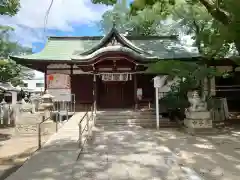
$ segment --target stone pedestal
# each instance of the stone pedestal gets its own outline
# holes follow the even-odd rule
[[[186,111],[185,116],[186,114],[186,118],[184,120],[184,124],[186,128],[187,132],[194,133],[207,131],[211,131],[213,130],[212,127],[213,127],[212,125],[211,112],[209,111]]]
[[[41,135],[53,134],[53,133],[57,132],[57,130],[58,128],[56,123],[51,120],[47,120],[45,121],[42,123],[41,123],[39,128],[40,128],[39,130]]]

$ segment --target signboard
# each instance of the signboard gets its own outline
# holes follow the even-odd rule
[[[157,76],[153,78],[154,80],[154,88],[161,88],[164,84],[165,83],[168,76],[166,75],[162,76]]]
[[[137,96],[138,100],[142,100],[142,97],[143,93],[142,88],[138,88],[137,91]]]
[[[55,74],[51,74],[47,75],[47,89],[69,89],[71,88],[70,79],[70,75],[66,74],[61,74],[57,73]]]
[[[132,75],[127,73],[102,73],[101,76],[102,80],[105,81],[128,81],[132,80]]]
[[[71,89],[48,89],[49,95],[50,93],[53,97],[54,95],[54,101],[71,101]]]
[[[156,76],[155,78],[154,76],[154,88],[160,88],[162,85],[160,76]]]

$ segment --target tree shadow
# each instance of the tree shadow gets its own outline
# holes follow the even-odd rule
[[[128,179],[166,178],[170,176],[180,176],[184,179],[191,178],[199,176],[208,179],[216,178],[222,180],[228,179],[235,180],[239,179],[240,149],[233,148],[229,148],[227,144],[225,147],[218,145],[219,139],[225,142],[229,140],[229,135],[201,136],[193,136],[187,135],[179,131],[168,129],[159,131],[141,128],[128,130],[125,126],[123,129],[104,128],[104,133],[95,132],[95,137],[87,149],[86,147],[84,153],[80,158],[79,165],[75,166],[75,170],[77,178],[84,178],[91,175],[93,179],[104,172],[109,174],[110,179],[116,179],[128,176]],[[124,168],[128,170],[117,178],[114,174],[117,171],[123,172]],[[240,146],[239,141],[234,141],[230,143]],[[96,164],[95,159],[99,159]],[[143,174],[139,172],[144,172]]]
[[[25,180],[38,180],[48,178],[52,180],[67,179],[81,179],[85,180],[96,179],[112,179],[116,180],[121,179],[136,179],[140,180],[153,179],[181,179],[195,178],[197,180],[202,176],[206,179],[215,178],[221,180],[239,180],[240,151],[237,146],[240,146],[238,132],[231,131],[228,135],[196,136],[191,136],[179,131],[171,129],[162,129],[158,131],[151,129],[146,129],[139,127],[113,126],[111,127],[104,127],[94,128],[91,137],[83,150],[79,149],[78,144],[77,137],[73,137],[67,136],[68,132],[66,129],[66,138],[53,141],[34,154],[14,175],[6,179],[9,180]]]

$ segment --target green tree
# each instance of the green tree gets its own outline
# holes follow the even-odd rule
[[[199,3],[193,5],[189,5],[191,4],[184,2],[180,2],[182,3],[175,4],[174,10],[172,14],[173,19],[179,23],[179,27],[178,30],[183,32],[188,35],[191,35],[194,42],[194,46],[196,46],[201,54],[205,56],[210,58],[215,57],[224,57],[231,49],[231,36],[228,37],[228,30],[220,23],[214,19],[212,17],[203,6]]]
[[[131,9],[132,15],[136,15],[137,12],[147,8],[151,8],[151,9],[159,14],[164,15],[168,15],[172,14],[172,9],[180,3],[186,3],[190,6],[194,7],[203,8],[211,16],[214,21],[211,28],[208,29],[212,34],[216,34],[217,36],[216,38],[212,37],[211,39],[215,41],[219,41],[224,42],[222,47],[217,46],[211,47],[213,55],[215,51],[219,51],[220,48],[227,49],[233,43],[237,50],[239,55],[240,51],[240,28],[239,24],[240,20],[240,1],[234,0],[230,0],[226,1],[222,0],[135,0],[131,5]],[[101,3],[109,5],[116,3],[117,0],[91,0],[95,3]],[[212,33],[213,31],[217,31],[217,33]],[[200,18],[195,20],[198,20],[202,18],[200,15]]]
[[[130,8],[127,5],[126,0],[122,0],[113,6],[113,9],[107,11],[103,14],[102,19],[99,23],[100,30],[105,33],[109,32],[109,31],[112,27],[114,22],[116,27],[120,33],[126,33],[129,35],[141,35],[145,36],[152,35],[163,35],[169,34],[173,34],[175,31],[175,29],[168,25],[163,24],[162,21],[163,17],[159,15],[150,9],[151,8],[140,11],[134,16],[131,16],[130,12]]]
[[[18,11],[20,7],[20,0],[1,0],[0,3],[0,15],[7,15],[11,16],[15,15]]]
[[[19,55],[25,53],[31,53],[31,49],[29,48],[23,47],[17,43],[9,40],[9,33],[14,30],[10,27],[6,27],[2,26],[1,28],[0,26],[0,81],[3,82],[10,82],[14,85],[16,85],[21,84],[23,79],[25,79],[32,78],[34,74],[33,71],[28,68],[22,66],[17,64],[9,59],[9,55]]]
[[[232,0],[225,1],[221,0],[185,0],[186,3],[190,6],[200,7],[205,9],[208,13],[215,21],[213,24],[212,28],[209,28],[209,30],[213,30],[218,31],[214,33],[219,37],[214,38],[216,41],[216,38],[220,41],[224,42],[224,46],[228,46],[232,43],[234,44],[238,52],[239,55],[240,51],[240,33],[239,35],[240,28],[239,24],[240,20],[240,14],[239,10],[240,6],[240,1]],[[178,3],[184,1],[182,0],[152,0],[148,1],[142,0],[135,0],[132,5],[133,12],[146,8],[152,7],[153,9],[158,3],[161,7],[161,5],[176,6]],[[219,46],[216,47],[211,47],[214,49],[210,51],[218,51],[219,47]],[[162,13],[162,11],[166,11],[166,9],[163,9],[163,10],[159,12]],[[221,38],[219,36],[220,34]]]

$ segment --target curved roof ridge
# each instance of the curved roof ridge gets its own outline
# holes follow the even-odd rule
[[[129,53],[136,57],[149,59],[154,59],[158,57],[153,56],[149,56],[149,54],[145,54],[145,55],[142,53],[140,54],[127,47],[122,46],[118,45],[114,45],[116,46],[111,46],[103,47],[97,50],[90,54],[82,55],[74,55],[70,58],[73,60],[88,60],[98,56],[98,55],[102,55],[100,54],[107,52],[105,53],[110,52],[122,52]]]
[[[113,27],[109,33],[101,39],[99,43],[97,45],[90,49],[78,55],[86,55],[91,54],[95,51],[96,51],[101,48],[108,43],[111,39],[111,38],[115,37],[116,39],[117,40],[121,42],[119,43],[121,43],[127,47],[138,53],[143,53],[151,55],[149,53],[140,48],[135,45],[125,37],[119,33],[115,27]]]

